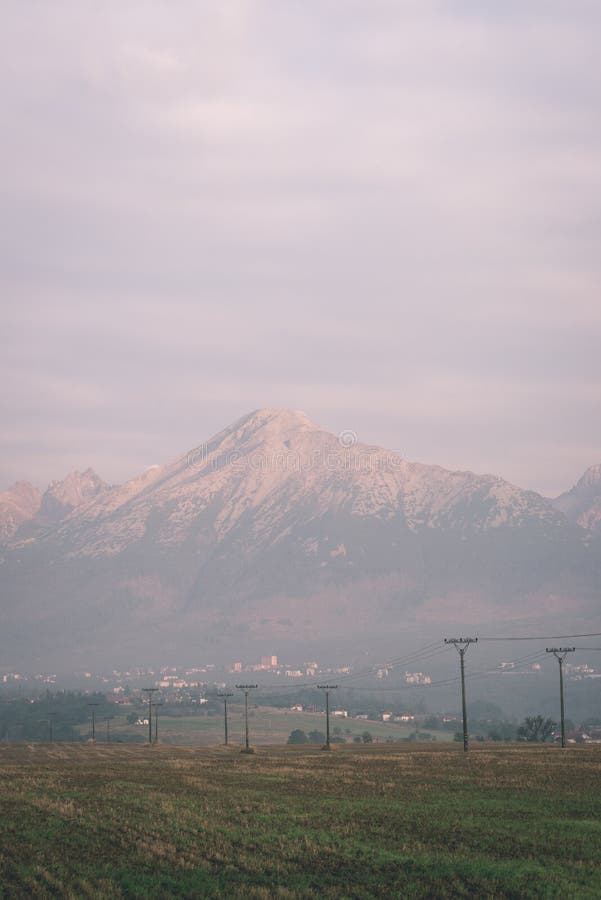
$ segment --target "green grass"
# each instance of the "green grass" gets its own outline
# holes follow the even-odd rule
[[[325,713],[300,712],[271,707],[257,707],[251,709],[249,716],[249,726],[254,744],[266,744],[285,743],[292,729],[300,729],[306,732],[317,730],[325,732],[326,728]],[[223,715],[197,715],[179,716],[160,715],[159,720],[159,738],[161,743],[213,745],[223,740]],[[343,736],[348,741],[367,730],[377,739],[383,741],[389,736],[396,740],[407,738],[414,730],[413,726],[399,723],[331,717],[330,724],[333,736],[335,728],[340,728]],[[229,734],[231,741],[241,743],[244,739],[244,707],[232,704],[228,709]],[[130,726],[125,723],[125,715],[111,721],[112,738],[147,737],[148,726]],[[447,731],[429,731],[437,740],[452,741],[454,733]],[[80,729],[83,734],[87,734],[90,728],[87,724]],[[96,733],[99,738],[105,733],[100,725]],[[344,733],[347,728],[351,734]]]
[[[315,897],[365,898],[372,897],[601,897],[601,747],[478,746],[467,757],[453,745],[346,745],[329,754],[314,748],[257,748],[255,755],[245,756],[237,749],[123,745],[29,744],[0,747],[0,875],[3,897]]]

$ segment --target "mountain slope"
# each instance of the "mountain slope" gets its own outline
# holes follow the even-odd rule
[[[575,526],[550,501],[496,478],[408,462],[393,452],[355,442],[350,434],[338,438],[314,425],[303,413],[268,408],[250,414],[169,465],[156,466],[121,487],[102,488],[42,533],[12,542],[1,561],[0,576],[8,602],[3,611],[3,633],[27,645],[27,621],[40,627],[33,643],[39,646],[52,637],[88,648],[101,639],[123,654],[156,648],[176,653],[201,643],[239,649],[252,643],[313,646],[317,633],[331,633],[342,646],[415,623],[445,617],[457,621],[486,621],[490,615],[543,615],[567,605],[571,613],[590,608],[598,580],[595,555]]]
[[[589,468],[573,488],[556,498],[553,502],[554,507],[565,514],[568,519],[584,528],[597,531],[601,531],[601,463]]]
[[[41,503],[37,518],[41,524],[49,524],[61,521],[73,510],[108,490],[108,485],[89,467],[84,473],[76,472],[70,473],[64,480],[51,482],[41,499]]]
[[[28,482],[20,481],[4,492],[0,493],[0,542],[11,539],[21,526],[35,518],[39,511],[41,502],[41,495],[37,488]]]

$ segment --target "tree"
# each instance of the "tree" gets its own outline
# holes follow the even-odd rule
[[[313,730],[308,733],[308,738],[311,743],[318,744],[322,744],[326,742],[326,737],[324,733],[318,730]]]
[[[550,718],[545,719],[542,715],[538,715],[525,718],[523,723],[519,727],[517,731],[518,740],[530,742],[545,742],[553,738],[553,731],[557,728],[557,724]]]
[[[296,745],[305,744],[308,742],[307,736],[303,730],[299,729],[294,729],[290,734],[288,738],[287,743]]]
[[[369,743],[373,742],[373,738],[370,732],[366,730],[362,733],[361,737],[363,742],[365,743]]]
[[[430,715],[424,720],[423,724],[425,728],[434,730],[436,729],[440,729],[442,723],[439,717],[435,715]]]

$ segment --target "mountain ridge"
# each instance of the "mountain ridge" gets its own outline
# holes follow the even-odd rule
[[[457,619],[467,611],[500,609],[505,616],[522,616],[525,609],[538,615],[592,609],[600,582],[597,539],[549,500],[496,477],[410,462],[394,452],[359,442],[351,431],[337,436],[318,427],[302,412],[269,408],[254,411],[168,464],[154,466],[122,485],[110,486],[88,472],[52,491],[65,501],[65,516],[41,529],[18,529],[0,553],[0,581],[5,599],[0,615],[4,634],[23,641],[31,618],[44,629],[36,644],[66,629],[88,647],[90,625],[115,646],[137,646],[141,624],[146,623],[158,644],[188,645],[195,633],[213,645],[275,639],[308,643],[324,627],[337,630],[341,641],[356,641],[369,632],[387,632],[409,622],[431,622],[434,609]]]

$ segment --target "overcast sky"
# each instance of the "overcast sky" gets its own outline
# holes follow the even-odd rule
[[[495,474],[552,496],[570,486],[590,464],[601,462],[601,4],[596,0],[176,0],[39,0],[3,0],[0,40],[2,139],[0,143],[2,316],[0,490],[21,477],[41,485],[89,464],[109,481],[122,481],[153,463],[169,461],[255,407],[296,407],[330,430],[352,429],[365,441],[399,449],[407,458]]]

